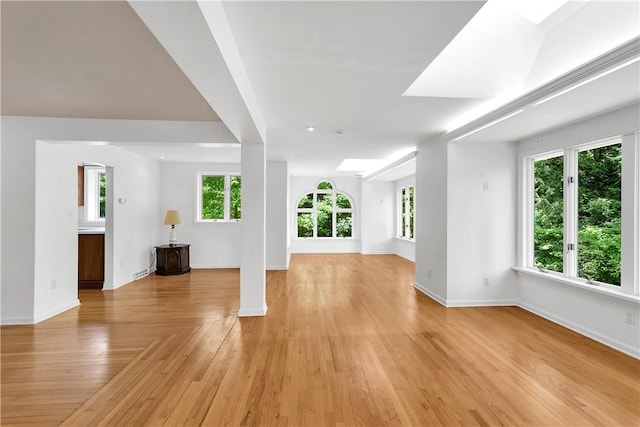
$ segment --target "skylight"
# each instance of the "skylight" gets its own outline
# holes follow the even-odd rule
[[[449,44],[407,89],[403,96],[443,97],[448,98],[473,98],[484,100],[472,110],[451,118],[443,130],[452,131],[538,87],[576,68],[640,35],[640,2],[630,1],[501,0],[500,0],[487,2]]]

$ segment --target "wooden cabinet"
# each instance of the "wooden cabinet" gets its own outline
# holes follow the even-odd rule
[[[156,275],[174,275],[188,273],[191,269],[189,259],[189,244],[176,244],[172,245],[162,245],[156,246],[157,261],[156,264]]]
[[[104,281],[104,234],[78,234],[78,287],[84,289],[102,289]]]

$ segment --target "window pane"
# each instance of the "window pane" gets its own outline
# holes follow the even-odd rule
[[[563,272],[563,161],[563,156],[548,159],[535,161],[534,166],[534,266],[553,271]]]
[[[337,208],[345,209],[349,209],[351,208],[351,204],[347,197],[344,194],[338,193],[336,195],[336,204]]]
[[[313,224],[312,213],[298,213],[297,223],[298,225],[298,237],[313,237]]]
[[[410,233],[408,237],[413,239],[414,237],[414,187],[412,186],[410,187],[409,188],[409,215]]]
[[[241,219],[241,176],[230,176],[230,219]]]
[[[407,218],[406,211],[406,188],[402,188],[401,191],[401,225],[400,236],[405,237],[406,229],[406,222]]]
[[[337,237],[352,237],[352,214],[349,212],[341,212],[337,214],[337,222],[336,226],[337,230]]]
[[[312,208],[313,206],[313,193],[310,193],[300,199],[298,206],[298,208]]]
[[[332,185],[328,182],[322,182],[318,184],[317,188],[320,189],[332,189]]]
[[[106,216],[106,173],[99,173],[99,218],[105,218]]]
[[[332,227],[333,217],[332,219],[333,211],[333,194],[317,194],[317,202],[316,206],[317,218],[317,237],[333,237],[333,231]]]
[[[202,176],[202,219],[224,219],[224,176]]]
[[[621,143],[595,149],[579,152],[578,159],[578,276],[596,281],[620,286],[621,248]]]

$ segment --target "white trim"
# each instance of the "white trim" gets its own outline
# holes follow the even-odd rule
[[[559,316],[557,316],[539,308],[525,303],[519,302],[518,306],[523,309],[559,325],[574,331],[580,334],[635,358],[640,360],[640,349],[633,347],[614,339],[612,339],[604,335],[583,326],[579,325]]]
[[[589,292],[593,292],[628,301],[640,303],[640,296],[626,293],[613,289],[609,286],[597,285],[590,285],[586,283],[586,280],[575,278],[568,278],[558,273],[548,272],[540,272],[530,268],[524,268],[515,266],[511,268],[517,272],[547,279],[566,285],[579,288]]]
[[[363,255],[397,255],[393,252],[385,251],[361,251],[360,254]]]
[[[2,318],[2,322],[0,324],[2,326],[25,325],[31,325],[35,323],[33,317],[13,317],[11,318]]]
[[[446,300],[421,285],[417,282],[414,283],[414,288],[416,289],[428,297],[434,300],[439,303],[445,307],[447,307],[446,302]]]
[[[59,307],[53,310],[50,310],[47,312],[38,316],[34,317],[33,324],[36,324],[40,322],[48,319],[64,312],[81,305],[80,301],[77,299],[74,301]]]
[[[100,175],[104,174],[106,180],[106,167],[101,165],[83,165],[84,174],[83,178],[84,182],[84,209],[82,209],[82,217],[80,223],[83,225],[93,225],[104,226],[105,222],[105,218],[100,218]]]
[[[295,231],[293,239],[306,240],[324,240],[322,239],[339,241],[344,240],[356,239],[356,231],[355,204],[353,199],[347,192],[337,189],[334,182],[329,179],[320,179],[313,190],[307,191],[300,196],[296,198],[295,211],[294,210],[295,222]],[[317,223],[317,203],[318,195],[326,195],[331,196],[332,200],[331,224],[332,232],[332,236],[326,237],[317,237],[318,228]],[[313,227],[313,235],[309,237],[299,237],[298,222],[299,213],[304,213],[311,214]],[[338,214],[347,213],[351,214],[351,236],[347,237],[339,237],[337,231]],[[337,195],[343,195],[348,201],[351,207],[349,208],[341,208],[337,207]],[[299,206],[302,199],[307,197],[308,195],[312,195],[312,208],[300,208]],[[318,189],[317,186],[326,181],[331,185],[332,189]]]
[[[196,172],[195,175],[196,182],[195,209],[195,216],[194,223],[199,224],[228,223],[240,223],[242,219],[230,219],[231,199],[231,177],[241,177],[241,173],[219,172]],[[223,177],[224,183],[223,218],[211,219],[202,219],[202,181],[203,177]]]
[[[266,270],[269,271],[269,270],[274,271],[286,271],[288,270],[288,266],[266,266]]]
[[[488,307],[511,306],[518,306],[518,301],[509,299],[505,300],[499,299],[493,300],[446,300],[446,307],[450,308],[473,307]]]
[[[240,268],[240,264],[228,265],[218,265],[198,264],[190,264],[191,270],[204,269],[238,269]]]
[[[237,317],[254,317],[265,316],[267,312],[268,306],[267,308],[266,302],[262,308],[243,309],[242,307],[237,313]]]
[[[521,221],[523,225],[521,231],[523,255],[520,267],[536,269],[534,262],[534,184],[535,162],[561,156],[563,160],[563,269],[561,273],[565,279],[579,283],[583,279],[578,276],[578,256],[579,252],[578,235],[578,212],[579,172],[578,155],[582,152],[614,145],[623,145],[623,136],[616,135],[576,144],[559,149],[544,152],[538,155],[532,154],[524,156],[521,166],[524,186],[522,190],[523,210]],[[634,264],[638,263],[636,254],[640,252],[637,242],[631,250],[634,259],[624,252],[629,252],[629,245],[621,245],[623,272],[629,269],[637,266],[628,267],[628,263]],[[638,287],[631,281],[621,279],[620,287],[604,283],[600,285],[609,288],[615,292],[620,289],[629,294],[638,294]],[[631,222],[623,220],[629,211],[629,203],[633,203],[633,199],[639,197],[632,191],[625,191],[622,195],[622,220],[626,224]],[[634,164],[629,159],[636,155],[633,144],[629,144],[632,152],[628,154],[623,148],[622,155],[623,164]],[[623,170],[622,180],[623,188],[630,177]],[[569,244],[573,244],[573,250],[568,250]],[[639,233],[635,230],[632,230],[631,235]],[[567,181],[569,177],[573,178],[572,182]],[[630,233],[622,233],[622,237]],[[631,202],[626,201],[631,198]]]
[[[369,181],[382,176],[415,160],[417,153],[415,149],[408,154],[381,167],[373,171],[368,171],[365,175],[361,176],[364,181]]]
[[[462,138],[480,129],[486,125],[519,110],[531,108],[536,108],[535,103],[561,91],[569,87],[575,86],[579,83],[620,65],[638,56],[640,51],[640,37],[636,37],[581,66],[564,74],[541,86],[532,90],[489,112],[446,133],[447,140],[449,141]]]

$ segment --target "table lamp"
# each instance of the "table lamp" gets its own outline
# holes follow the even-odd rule
[[[177,240],[176,235],[175,224],[181,224],[180,213],[176,210],[167,210],[166,215],[164,221],[164,225],[171,225],[169,240],[169,245],[175,245]]]

